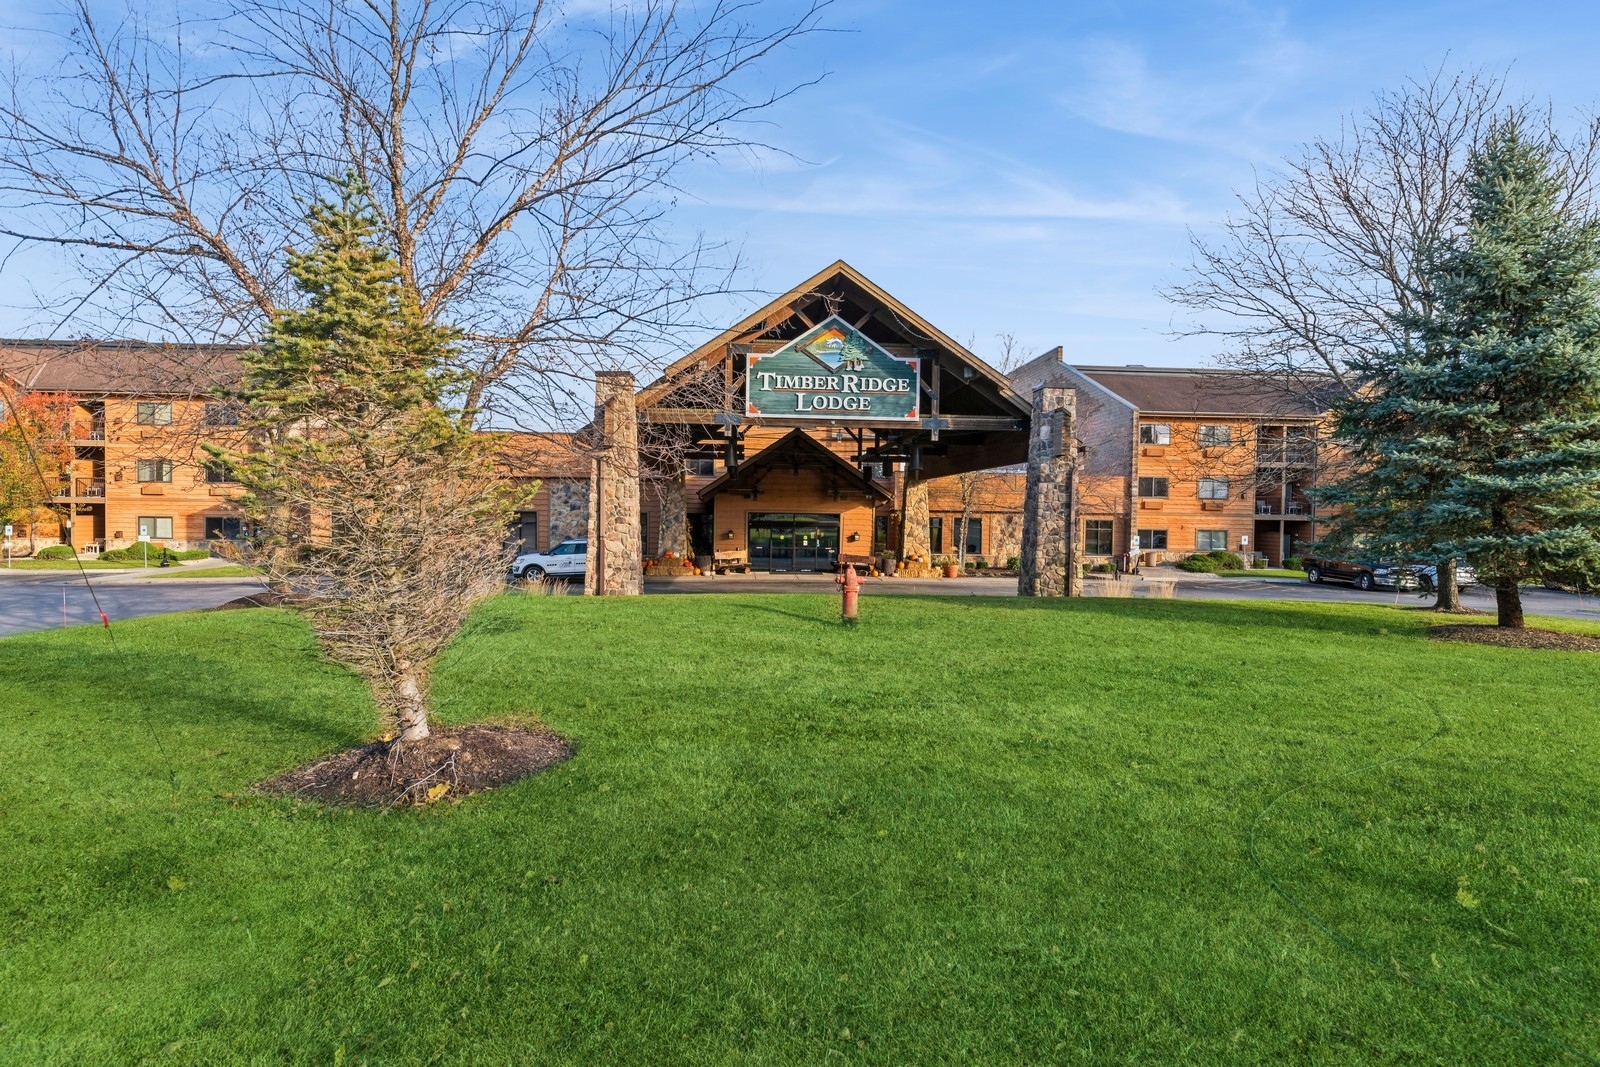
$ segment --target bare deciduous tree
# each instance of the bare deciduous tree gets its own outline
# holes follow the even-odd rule
[[[136,4],[104,20],[88,0],[75,0],[60,36],[62,52],[53,67],[14,73],[0,102],[0,233],[69,254],[82,283],[69,297],[43,302],[51,331],[152,333],[189,340],[253,339],[288,293],[281,251],[296,242],[304,205],[315,199],[317,181],[352,170],[371,191],[404,285],[427,320],[460,328],[459,358],[472,375],[467,406],[548,422],[583,412],[594,367],[645,365],[655,344],[683,323],[695,298],[728,287],[730,262],[702,241],[675,242],[664,225],[684,163],[752,147],[751,120],[793,89],[762,87],[755,76],[762,59],[816,29],[825,0],[798,0],[786,5],[726,0],[691,7],[666,0],[564,7],[544,0],[230,1],[213,20],[157,26]]]
[[[1350,368],[1360,354],[1399,347],[1403,340],[1399,316],[1427,318],[1435,302],[1422,273],[1424,257],[1452,235],[1465,216],[1467,163],[1492,121],[1505,110],[1503,81],[1483,73],[1446,74],[1442,70],[1397,92],[1381,94],[1371,108],[1348,119],[1336,136],[1319,138],[1238,196],[1238,211],[1224,221],[1219,236],[1192,235],[1192,262],[1187,278],[1162,292],[1178,305],[1209,317],[1180,331],[1187,336],[1213,336],[1225,342],[1219,360],[1283,385],[1301,398],[1325,391],[1330,381],[1347,391],[1361,386]],[[1565,135],[1547,107],[1538,132],[1553,144],[1574,202],[1590,203],[1600,157],[1600,121],[1590,121],[1574,136]],[[1440,607],[1456,607],[1452,566],[1450,579],[1440,582]],[[1337,467],[1338,454],[1320,456],[1323,467]]]

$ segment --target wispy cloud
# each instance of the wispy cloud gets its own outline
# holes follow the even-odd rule
[[[788,214],[869,217],[1017,220],[1108,220],[1165,225],[1184,224],[1193,217],[1180,195],[1156,182],[1132,182],[1112,196],[1081,191],[1055,173],[968,139],[858,113],[849,117],[861,139],[874,145],[870,157],[841,153],[814,167],[785,167],[776,181],[723,183],[703,197],[708,206]]]

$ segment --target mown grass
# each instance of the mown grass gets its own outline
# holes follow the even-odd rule
[[[172,567],[164,569],[151,568],[148,577],[159,578],[214,578],[259,577],[261,572],[255,568],[236,564],[201,567]]]
[[[7,567],[17,570],[63,571],[77,572],[81,563],[83,570],[120,570],[138,567],[139,563],[120,563],[103,561],[96,559],[71,560],[33,559],[12,559],[8,565],[0,559],[0,569]]]
[[[359,683],[319,659],[294,615],[259,609],[122,623],[115,649],[94,629],[0,640],[5,712],[0,785],[0,1059],[10,1063],[1128,1063],[1508,1064],[1578,1062],[1556,1045],[1600,1054],[1600,656],[1427,643],[1424,613],[1368,605],[871,598],[858,628],[840,627],[831,596],[683,596],[617,600],[506,596],[480,610],[438,671],[439,715],[450,722],[536,715],[581,743],[573,762],[499,792],[419,812],[336,811],[250,793],[250,782],[366,737],[375,726]]]

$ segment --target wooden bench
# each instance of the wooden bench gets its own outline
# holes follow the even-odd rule
[[[712,570],[714,574],[740,573],[747,574],[751,571],[747,553],[742,551],[720,551],[714,553]]]
[[[876,565],[875,557],[865,554],[839,553],[836,557],[836,562],[840,571],[845,567],[851,565],[855,566],[859,575],[867,576]]]

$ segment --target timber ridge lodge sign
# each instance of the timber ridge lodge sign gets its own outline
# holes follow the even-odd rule
[[[837,316],[832,316],[773,353],[748,356],[746,383],[746,415],[774,417],[815,417],[917,423],[921,360],[893,356]]]

